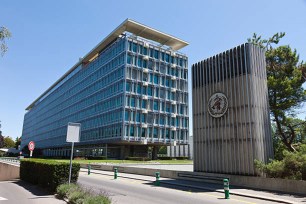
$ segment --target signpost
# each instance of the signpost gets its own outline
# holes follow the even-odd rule
[[[30,141],[28,145],[28,148],[30,152],[30,157],[32,157],[33,150],[35,149],[35,145],[34,141]]]
[[[69,177],[69,185],[71,181],[72,161],[73,157],[73,152],[74,144],[75,142],[79,142],[81,128],[81,124],[79,123],[70,123],[69,121],[67,129],[67,133],[66,142],[70,142],[72,143],[71,154],[70,162]]]

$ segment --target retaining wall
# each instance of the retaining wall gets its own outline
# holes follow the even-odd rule
[[[9,164],[1,162],[0,163],[0,181],[5,181],[14,179],[18,179],[20,175],[19,171],[20,167],[17,165]]]

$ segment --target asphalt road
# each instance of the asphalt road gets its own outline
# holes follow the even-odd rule
[[[0,203],[6,204],[60,204],[67,203],[54,197],[54,195],[49,193],[37,186],[35,186],[19,180],[15,180],[17,181],[6,181],[0,182]]]
[[[85,172],[80,172],[78,183],[91,190],[96,192],[100,192],[107,195],[112,199],[113,203],[122,204],[120,203],[129,204],[155,204],[159,203],[164,204],[195,204],[199,203],[216,204],[222,203],[231,204],[237,204],[241,203],[248,204],[252,204],[259,203],[261,204],[274,203],[272,202],[231,195],[229,200],[224,199],[224,195],[220,193],[201,190],[201,191],[193,189],[179,187],[163,184],[160,186],[154,186],[151,182],[155,179],[152,177],[151,181],[147,181],[123,177],[125,178],[120,177],[116,180],[113,179],[113,175],[109,172],[102,172],[102,174],[93,174],[89,175]]]

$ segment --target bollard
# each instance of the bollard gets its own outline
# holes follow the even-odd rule
[[[224,183],[224,187],[225,199],[229,199],[229,180],[228,179],[224,179],[223,181]]]
[[[91,171],[91,166],[89,162],[88,167],[88,175],[90,175]]]
[[[116,168],[114,168],[114,179],[117,179],[118,175],[118,169]]]
[[[160,173],[158,172],[154,173],[156,174],[156,179],[155,184],[156,186],[160,186]]]

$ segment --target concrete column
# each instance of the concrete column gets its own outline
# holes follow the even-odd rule
[[[157,155],[159,148],[158,146],[153,146],[152,156],[152,160],[157,160],[158,156],[157,158]]]

